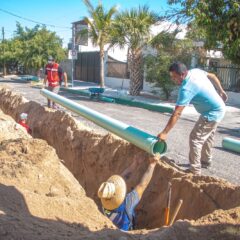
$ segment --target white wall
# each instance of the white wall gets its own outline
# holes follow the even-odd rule
[[[105,85],[109,87],[114,88],[126,89],[128,90],[130,86],[130,79],[115,78],[111,77],[105,77]],[[150,92],[155,91],[160,93],[162,89],[154,87],[154,85],[145,81],[144,80],[143,87],[143,91]]]
[[[130,80],[128,79],[117,78],[109,77],[105,77],[105,84],[107,87],[121,89],[127,89],[128,91],[130,84]]]
[[[109,77],[105,77],[105,85],[108,87],[118,89],[123,89],[128,91],[130,86],[130,79],[126,79]],[[165,97],[165,95],[161,89],[162,88],[154,87],[154,84],[144,81],[143,86],[143,90],[141,91],[147,93],[160,97]],[[176,87],[171,94],[170,100],[176,100],[178,93],[178,87]]]
[[[154,91],[157,92],[161,93],[161,89],[157,87],[154,87],[154,84],[144,81],[143,84],[143,91],[150,92]]]

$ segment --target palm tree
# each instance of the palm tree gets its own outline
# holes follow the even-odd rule
[[[147,6],[140,7],[136,8],[132,8],[131,10],[126,10],[118,14],[115,19],[113,30],[113,43],[117,43],[121,47],[128,46],[128,65],[130,72],[130,95],[139,95],[142,89],[143,79],[143,59],[142,52],[144,47],[149,41],[151,37],[150,30],[150,26],[157,22],[157,15],[153,12],[151,12]]]
[[[83,1],[87,7],[89,12],[90,18],[86,17],[84,19],[86,23],[87,23],[89,27],[88,31],[88,35],[94,45],[99,46],[100,52],[100,86],[104,88],[104,46],[111,42],[110,31],[111,31],[112,21],[113,16],[117,11],[117,7],[115,6],[112,7],[107,11],[106,12],[100,0],[96,8],[95,9],[89,0],[83,0]],[[84,32],[81,33],[84,34]]]

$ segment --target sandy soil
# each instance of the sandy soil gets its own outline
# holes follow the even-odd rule
[[[127,183],[129,190],[137,184],[146,168],[148,156],[136,147],[110,134],[104,136],[75,121],[70,115],[62,111],[49,110],[16,94],[9,90],[2,88],[0,92],[0,108],[4,111],[0,113],[0,239],[133,239],[240,239],[240,186],[233,185],[223,180],[205,176],[197,177],[190,174],[185,174],[168,163],[168,159],[164,159],[156,168],[150,185],[146,191],[140,204],[137,209],[137,230],[129,234],[123,233],[115,228],[108,219],[103,216],[99,210],[100,205],[96,195],[99,184],[113,174],[118,174],[130,164],[134,155],[139,154],[147,161],[136,169],[136,174],[131,177]],[[171,206],[172,212],[180,198],[183,199],[183,205],[177,217],[178,221],[171,227],[162,227],[163,223],[167,192],[167,185],[169,181],[173,184]],[[21,127],[16,129],[16,122],[20,112],[27,112],[29,116],[29,124],[33,131],[33,138]]]

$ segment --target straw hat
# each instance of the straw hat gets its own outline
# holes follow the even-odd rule
[[[20,119],[23,119],[21,120],[27,119],[28,115],[27,113],[21,113],[20,115]]]
[[[126,184],[124,180],[121,176],[117,175],[112,175],[107,181],[107,182],[102,183],[98,191],[98,196],[101,200],[103,207],[108,210],[112,210],[117,208],[121,205],[125,198],[127,189],[126,186]]]

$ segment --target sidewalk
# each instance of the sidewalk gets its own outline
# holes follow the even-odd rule
[[[175,107],[175,102],[171,100],[172,101],[167,101],[159,100],[161,99],[157,96],[149,92],[141,92],[141,96],[133,96],[129,95],[127,90],[117,89],[110,88],[106,86],[104,91],[103,96],[117,98],[142,102],[144,103],[157,105],[159,104],[164,105],[168,107]],[[227,112],[239,112],[240,114],[240,93],[232,92],[227,92],[228,96],[228,101],[226,102],[226,106]],[[84,90],[88,90],[89,86],[90,87],[98,88],[100,86],[98,84],[89,82],[86,82],[78,80],[74,80],[74,89]],[[183,116],[187,117],[188,116],[199,116],[199,114],[192,105],[189,105],[188,107],[184,109],[183,114]]]
[[[125,105],[142,108],[154,111],[161,112],[172,113],[174,109],[174,103],[160,100],[160,98],[150,93],[144,93],[140,96],[133,96],[129,95],[127,90],[116,89],[110,88],[106,86],[105,89],[104,93],[100,94],[97,98],[101,101],[104,101]],[[75,80],[74,83],[74,87],[72,88],[64,89],[63,87],[63,90],[89,97],[91,97],[91,92],[90,94],[89,88],[99,88],[99,85],[92,83]]]

